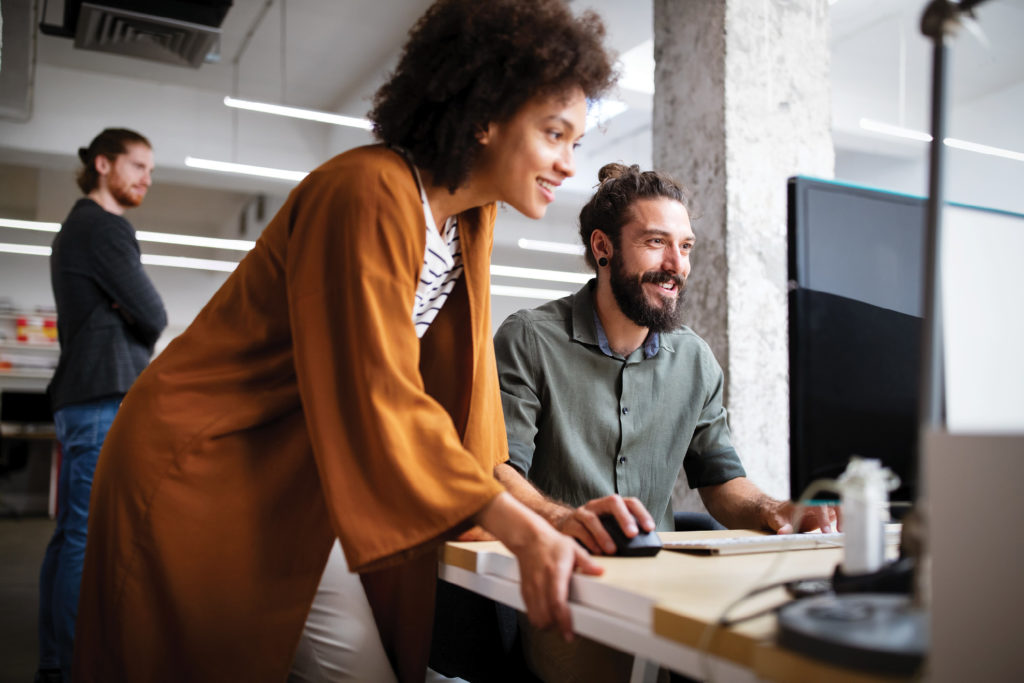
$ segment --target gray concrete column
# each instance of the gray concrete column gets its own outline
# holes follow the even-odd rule
[[[788,497],[788,357],[787,346],[786,179],[797,174],[828,178],[833,176],[834,158],[830,128],[829,35],[827,0],[654,0],[654,50],[656,63],[653,120],[653,165],[689,186],[694,196],[697,243],[688,288],[688,324],[709,343],[726,373],[726,402],[734,440],[750,478],[775,497]],[[699,498],[677,485],[676,509],[699,509]]]

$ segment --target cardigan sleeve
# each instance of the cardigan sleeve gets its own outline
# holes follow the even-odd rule
[[[435,540],[477,512],[502,489],[490,469],[492,454],[472,454],[464,448],[449,413],[425,391],[419,368],[420,343],[410,316],[425,246],[425,223],[415,183],[405,163],[375,164],[364,161],[314,172],[293,196],[286,261],[287,292],[296,371],[302,404],[331,518],[352,570],[360,571],[389,564]]]

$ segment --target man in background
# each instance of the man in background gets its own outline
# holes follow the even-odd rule
[[[92,481],[100,449],[123,396],[148,363],[158,337],[168,322],[163,302],[144,271],[134,228],[123,216],[126,209],[140,206],[149,188],[154,164],[151,145],[144,136],[128,129],[106,129],[78,153],[83,165],[76,180],[85,196],[76,202],[52,244],[51,279],[58,315],[59,363],[48,389],[57,436],[63,455],[58,486],[59,512],[56,529],[46,551],[40,575],[39,632],[40,662],[36,683],[69,682]]]

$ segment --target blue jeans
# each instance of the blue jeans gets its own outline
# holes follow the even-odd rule
[[[58,485],[59,512],[55,531],[47,547],[40,574],[39,627],[40,669],[60,668],[64,683],[70,683],[75,625],[85,550],[90,495],[94,472],[102,444],[118,409],[121,399],[115,398],[67,406],[56,411],[54,417],[57,438],[61,445],[63,456]]]

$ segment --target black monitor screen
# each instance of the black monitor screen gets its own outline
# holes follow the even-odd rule
[[[913,501],[919,384],[925,207],[923,199],[801,177],[789,180],[788,201],[789,312],[791,496],[796,499],[815,478],[837,478],[853,455],[876,458],[900,477],[902,485],[889,496],[893,500]]]

